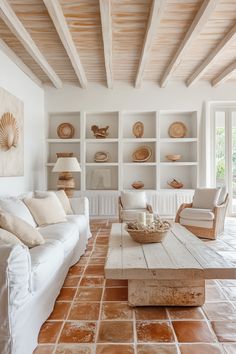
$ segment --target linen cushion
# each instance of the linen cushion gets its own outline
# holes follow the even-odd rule
[[[20,239],[15,236],[15,235],[8,231],[3,229],[0,229],[0,242],[2,242],[13,245],[20,244],[22,245],[23,244],[20,240]]]
[[[195,208],[206,209],[210,209],[212,210],[217,204],[219,198],[220,190],[219,188],[198,188],[200,189],[196,189],[195,192],[193,199],[192,207]]]
[[[29,210],[22,200],[19,199],[14,197],[10,197],[8,198],[0,199],[0,209],[2,209],[7,212],[18,217],[22,219],[32,226],[32,227],[36,227],[37,226]]]
[[[213,221],[211,220],[192,220],[188,219],[180,218],[180,223],[181,225],[190,226],[205,228],[207,228],[211,229],[213,226]]]
[[[55,195],[51,195],[51,196],[44,198],[26,198],[25,197],[24,202],[27,206],[31,212],[38,226],[40,226],[64,222],[66,221],[66,215],[64,210],[59,201]]]
[[[35,191],[35,197],[38,198],[43,198],[48,197],[52,195],[56,195],[56,196],[60,202],[64,210],[67,215],[72,215],[73,213],[73,211],[71,207],[70,201],[66,194],[64,190],[59,190],[57,191]]]
[[[122,216],[124,221],[133,221],[137,220],[137,214],[141,212],[145,212],[148,210],[144,209],[136,209],[132,210],[123,210],[122,212]]]
[[[144,191],[140,192],[136,191],[138,192],[121,192],[121,200],[123,207],[125,210],[134,209],[145,209],[147,204],[146,194]]]
[[[31,247],[37,246],[44,243],[44,239],[40,233],[28,223],[21,219],[16,216],[12,215],[9,213],[2,211],[0,211],[0,227],[10,232],[16,236],[20,241],[30,248]]]
[[[226,186],[222,186],[221,189],[217,204],[220,205],[224,202],[227,194]]]
[[[188,208],[187,208],[184,208],[180,213],[180,217],[187,219],[194,220],[214,220],[214,213],[209,209]]]

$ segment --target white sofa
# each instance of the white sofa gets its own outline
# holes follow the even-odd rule
[[[87,198],[73,198],[70,200],[74,215],[67,215],[67,222],[50,225],[38,229],[45,239],[45,244],[30,249],[23,245],[12,245],[0,240],[0,354],[32,354],[37,344],[38,334],[42,325],[53,310],[55,300],[59,293],[64,281],[69,268],[78,261],[85,252],[87,241],[91,234],[89,226],[89,208]],[[0,228],[0,236],[3,231]],[[1,201],[0,197],[0,206],[2,208]]]

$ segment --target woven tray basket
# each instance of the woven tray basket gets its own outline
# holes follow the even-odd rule
[[[127,229],[126,227],[126,230],[132,238],[135,241],[141,243],[149,243],[162,242],[162,241],[165,237],[169,231],[169,229],[167,230],[150,232],[146,232],[142,230],[137,230]]]

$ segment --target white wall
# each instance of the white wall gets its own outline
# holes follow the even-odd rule
[[[0,195],[5,194],[16,195],[37,188],[44,188],[45,184],[45,169],[44,164],[45,152],[45,122],[44,118],[45,114],[44,109],[44,91],[39,87],[12,62],[4,53],[0,51],[0,86],[23,101],[24,105],[24,176],[16,177],[0,177]]]
[[[224,84],[216,88],[212,88],[209,83],[204,82],[200,82],[188,89],[183,83],[171,83],[165,88],[159,88],[157,84],[151,83],[144,83],[142,89],[135,89],[129,85],[116,83],[114,89],[110,90],[103,86],[99,85],[92,85],[86,90],[73,86],[66,86],[59,90],[47,87],[45,92],[46,108],[47,112],[55,112],[83,110],[99,111],[106,110],[157,110],[162,109],[185,110],[197,110],[199,114],[199,129],[201,141],[200,144],[200,171],[199,178],[201,186],[206,184],[206,178],[207,164],[209,161],[208,151],[206,147],[209,139],[206,135],[206,128],[208,125],[209,116],[207,107],[210,101],[236,101],[236,83]]]

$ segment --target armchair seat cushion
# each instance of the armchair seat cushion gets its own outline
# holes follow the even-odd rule
[[[180,216],[180,221],[179,221],[181,225],[186,226],[190,226],[203,228],[210,229],[213,227],[213,220],[198,220],[181,218]]]
[[[146,193],[143,191],[139,191],[134,192],[121,192],[121,200],[123,207],[124,210],[141,209],[142,209],[146,208],[147,204],[147,202]]]
[[[194,220],[203,220],[210,221],[214,220],[214,213],[209,209],[188,208],[187,208],[184,208],[180,213],[180,217],[185,219]]]
[[[140,212],[145,212],[148,210],[143,208],[144,209],[135,209],[127,210],[123,210],[122,213],[123,220],[128,221],[136,220],[137,218],[137,214]]]

